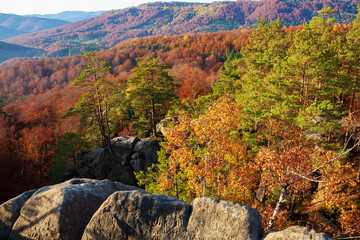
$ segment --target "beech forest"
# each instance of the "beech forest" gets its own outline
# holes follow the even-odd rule
[[[283,26],[280,20],[270,22],[259,18],[256,28],[210,33],[135,38],[119,44],[112,48],[70,57],[4,63],[0,67],[0,160],[0,203],[26,190],[60,182],[65,172],[73,171],[76,176],[75,156],[80,150],[109,145],[111,138],[124,135],[144,137],[159,140],[162,149],[158,152],[158,162],[136,176],[139,186],[151,193],[166,194],[191,203],[194,198],[203,196],[231,201],[254,207],[261,215],[266,230],[282,229],[295,224],[311,227],[333,236],[348,237],[360,235],[360,47],[360,13],[351,24],[336,24],[331,9],[325,10],[301,26]],[[164,136],[157,135],[155,127],[166,116],[174,119]]]

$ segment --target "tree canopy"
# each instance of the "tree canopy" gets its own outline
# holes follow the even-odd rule
[[[129,81],[128,91],[130,99],[134,108],[136,116],[140,119],[139,124],[144,130],[150,130],[153,136],[156,136],[156,123],[162,119],[166,114],[166,109],[168,109],[170,102],[175,99],[176,96],[174,92],[175,88],[174,79],[166,69],[170,67],[164,64],[160,64],[158,59],[147,56],[149,57],[137,59],[139,65],[133,69],[134,74]]]

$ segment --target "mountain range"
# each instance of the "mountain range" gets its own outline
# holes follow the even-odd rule
[[[6,14],[0,13],[0,27],[5,27],[3,28],[9,29],[10,34],[21,34],[30,33],[43,30],[60,26],[70,23],[68,21],[53,19],[40,18],[36,17],[22,16],[11,14]],[[0,31],[0,40],[4,40],[4,39],[8,38],[9,33],[6,33],[6,31]]]
[[[76,21],[86,19],[100,15],[104,11],[93,12],[69,11],[57,14],[37,15],[27,16],[23,16],[11,14],[4,14],[0,13],[0,40],[4,40],[15,36],[22,35],[60,26],[67,24],[73,21]],[[34,48],[22,46],[15,44],[8,43],[0,41],[0,62],[6,61],[6,60],[17,57],[26,58],[43,55],[46,52],[38,48]]]
[[[360,0],[345,1],[337,0],[298,1],[286,0],[272,0],[250,1],[202,3],[188,3],[174,2],[168,3],[160,2],[144,4],[126,9],[109,11],[96,17],[36,32],[10,38],[7,42],[44,49],[50,57],[58,57],[79,54],[84,51],[97,50],[111,47],[125,40],[132,38],[156,35],[170,35],[190,33],[223,31],[255,26],[258,19],[276,20],[278,18],[286,25],[299,25],[308,21],[313,17],[318,15],[319,10],[330,7],[339,12],[332,16],[340,23],[348,23],[355,18]]]
[[[43,18],[52,19],[65,20],[63,21],[74,22],[79,21],[90,18],[95,17],[105,12],[105,11],[86,12],[82,11],[67,11],[63,12],[55,14],[39,14],[27,15],[29,16]]]

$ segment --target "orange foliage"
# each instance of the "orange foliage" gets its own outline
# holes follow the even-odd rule
[[[286,189],[286,203],[281,203],[282,207],[276,218],[274,229],[282,229],[288,226],[293,218],[292,214],[296,213],[300,214],[299,209],[311,212],[310,216],[307,223],[320,230],[335,235],[345,231],[353,232],[351,234],[359,234],[360,227],[356,218],[359,218],[360,209],[356,202],[357,202],[360,196],[360,186],[357,177],[358,172],[353,163],[347,162],[338,157],[332,152],[316,146],[314,142],[308,139],[301,137],[300,132],[295,127],[287,126],[284,122],[274,121],[270,121],[261,136],[267,141],[268,146],[261,149],[257,155],[256,162],[261,170],[261,185],[268,190],[266,193],[271,205],[264,206],[259,208],[263,218],[265,227],[274,211],[280,189]],[[337,226],[312,217],[316,211],[321,211],[323,208],[325,212],[337,213]]]
[[[228,97],[223,97],[208,109],[207,113],[195,120],[191,120],[187,117],[181,117],[179,120],[180,124],[168,132],[167,136],[168,142],[165,143],[165,148],[171,152],[170,160],[170,168],[174,175],[177,167],[186,174],[188,192],[194,192],[196,196],[209,196],[232,201],[243,202],[248,201],[251,197],[251,188],[256,182],[256,173],[253,165],[249,163],[245,156],[245,146],[239,139],[236,131],[238,122],[240,120],[241,108],[233,103]],[[162,182],[161,187],[165,189],[172,182]],[[163,176],[161,179],[172,179]]]

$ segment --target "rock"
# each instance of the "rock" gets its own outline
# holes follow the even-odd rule
[[[323,233],[321,233],[317,231],[306,227],[296,226],[292,226],[284,230],[278,231],[274,231],[266,233],[262,239],[263,240],[286,240],[290,239],[297,240],[326,240],[331,239],[331,237]]]
[[[123,136],[116,138],[112,139],[112,142],[113,150],[121,163],[123,165],[129,165],[131,158],[132,153],[133,155],[133,150],[137,142],[140,141],[140,138],[136,137]]]
[[[105,179],[110,172],[112,168],[112,167],[116,165],[116,157],[113,155],[109,153],[111,152],[107,149],[100,149],[102,148],[94,150],[95,155],[94,153],[95,158],[89,164],[90,169],[93,169],[93,173],[96,179],[101,180]]]
[[[157,162],[157,153],[160,149],[158,142],[154,140],[151,140],[147,141],[141,141],[137,142],[135,146],[133,151],[136,152],[132,155],[131,160],[131,165],[134,169],[136,172],[145,171],[148,167]]]
[[[159,134],[163,134],[161,135],[166,136],[167,133],[169,128],[169,124],[177,124],[179,122],[177,117],[175,117],[171,116],[173,117],[168,117],[164,119],[163,119],[157,124],[156,125],[156,133]]]
[[[189,239],[245,239],[243,240],[259,239],[262,235],[262,228],[261,217],[257,211],[253,208],[235,203],[207,198],[196,198],[193,203],[193,210],[189,222],[188,229]]]
[[[147,168],[144,166],[148,165],[146,163],[145,155],[144,157],[141,153],[135,153],[131,156],[131,160],[130,163],[133,169],[137,172],[143,171]]]
[[[25,203],[20,211],[20,215],[13,227],[10,235],[10,239],[19,239],[23,238],[38,239],[62,239],[67,240],[76,239],[80,239],[86,226],[94,213],[99,207],[113,192],[123,190],[139,190],[138,188],[107,180],[102,181],[87,179],[73,179],[61,184],[42,188],[35,192]]]
[[[123,136],[121,137],[115,138],[111,141],[112,145],[112,149],[111,153],[108,149],[100,148],[93,150],[82,150],[76,157],[76,161],[78,168],[79,177],[82,178],[107,179],[115,181],[119,181],[125,184],[137,186],[137,182],[134,173],[135,172],[145,171],[149,165],[150,166],[157,161],[157,152],[160,148],[158,142],[153,140],[147,140],[134,137]]]
[[[76,162],[79,168],[82,168],[87,166],[93,162],[94,160],[99,158],[103,153],[105,149],[103,148],[97,148],[99,149],[91,150],[81,150],[79,154],[76,157]]]
[[[253,203],[256,204],[264,204],[265,200],[265,198],[266,194],[265,196],[266,187],[262,184],[261,183],[259,187],[255,192],[255,193],[253,197]]]
[[[123,183],[127,185],[137,186],[137,181],[136,181],[133,168],[130,166],[124,166],[120,164],[116,164],[111,170],[109,174],[108,174],[106,178],[112,181],[117,181]]]
[[[9,200],[1,205],[0,206],[0,239],[8,239],[9,235],[14,224],[20,215],[20,211],[24,204],[33,194],[36,190],[30,190],[16,197]]]
[[[130,239],[183,239],[187,240],[222,239],[261,239],[262,231],[261,217],[255,209],[235,203],[206,198],[196,198],[191,206],[187,203],[165,195],[152,195],[138,188],[107,180],[73,179],[61,184],[50,186],[27,192],[0,205],[0,239],[22,240],[37,239],[60,239],[64,240],[81,239],[85,240]],[[262,240],[281,240],[285,239],[318,240],[332,239],[324,234],[305,227],[294,226],[284,230],[266,233]],[[118,167],[125,167],[118,163]]]
[[[186,239],[186,228],[191,210],[190,205],[175,198],[163,195],[153,195],[145,192],[137,191],[123,191],[112,194],[101,206],[91,219],[84,232],[82,240],[108,240],[115,239]]]
[[[122,137],[118,137],[111,140],[111,143],[115,146],[124,148],[129,149],[132,151],[134,148],[137,142],[141,140],[140,138],[136,137],[124,136],[120,136]]]

